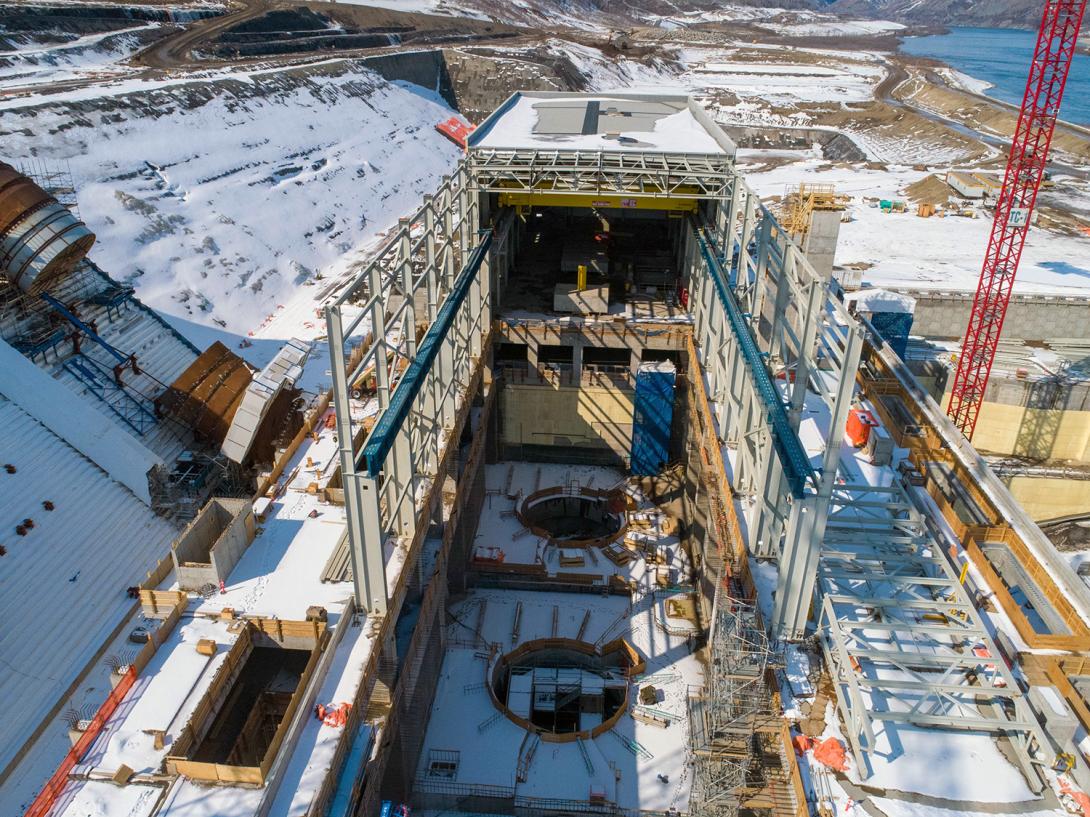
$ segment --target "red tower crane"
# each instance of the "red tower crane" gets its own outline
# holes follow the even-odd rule
[[[992,229],[960,356],[947,412],[967,438],[972,439],[1000,336],[1015,277],[1040,184],[1045,173],[1046,161],[1087,0],[1046,0],[1034,54],[1001,192],[996,203]]]

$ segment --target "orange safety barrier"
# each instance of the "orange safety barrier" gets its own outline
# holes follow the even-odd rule
[[[1090,817],[1090,796],[1074,787],[1065,779],[1061,777],[1059,781],[1061,793],[1072,799],[1079,808],[1084,817]]]
[[[847,770],[848,765],[844,745],[833,736],[815,745],[813,751],[814,760],[829,768],[843,772]]]
[[[315,716],[326,725],[337,728],[342,727],[347,723],[348,715],[352,707],[351,703],[343,702],[337,705],[333,704],[328,705],[318,704],[315,710]]]
[[[25,813],[25,817],[45,817],[50,811],[68,782],[68,775],[95,741],[106,723],[135,682],[136,676],[136,667],[131,665],[128,670],[97,711],[88,728],[66,755],[64,759]]]
[[[467,146],[467,141],[468,137],[475,129],[474,125],[464,122],[457,117],[452,117],[447,120],[436,125],[435,129],[464,150]]]

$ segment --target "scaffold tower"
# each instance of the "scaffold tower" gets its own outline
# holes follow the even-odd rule
[[[708,681],[704,689],[690,691],[689,704],[694,774],[693,813],[715,817],[735,817],[747,791],[751,769],[761,732],[775,727],[776,720],[771,710],[766,677],[773,660],[773,651],[754,605],[731,597],[720,587],[715,602],[714,622],[709,645]]]

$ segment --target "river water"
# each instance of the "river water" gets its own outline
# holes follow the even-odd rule
[[[997,99],[1017,105],[1021,103],[1036,41],[1036,32],[1011,29],[954,28],[947,34],[905,38],[901,48],[905,54],[935,58],[962,72],[992,85],[984,93]],[[1061,119],[1090,127],[1090,56],[1077,54],[1071,69],[1061,108]]]

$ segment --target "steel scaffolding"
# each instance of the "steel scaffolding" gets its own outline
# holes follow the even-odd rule
[[[694,784],[691,813],[715,817],[735,817],[743,801],[760,734],[776,724],[777,720],[771,710],[766,678],[773,656],[764,627],[753,605],[731,598],[720,588],[717,592],[709,645],[708,679],[704,688],[690,695],[688,699],[694,767]]]

